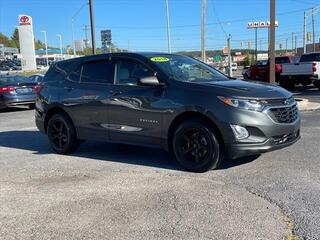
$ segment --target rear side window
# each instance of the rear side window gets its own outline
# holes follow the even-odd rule
[[[112,84],[114,81],[114,64],[110,61],[103,60],[105,61],[101,61],[87,62],[82,65],[81,74],[81,82],[84,83],[105,83]]]
[[[314,54],[306,54],[301,56],[300,62],[307,62],[320,61],[320,53],[316,53]]]

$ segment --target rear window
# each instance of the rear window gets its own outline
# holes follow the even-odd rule
[[[17,76],[0,76],[0,85],[4,86],[7,85],[23,83],[33,83],[32,79],[28,78],[29,77]]]
[[[289,57],[276,57],[275,60],[276,65],[277,64],[290,63],[290,61]]]
[[[305,54],[301,56],[300,61],[301,62],[307,62],[320,61],[320,53],[316,53],[312,54]]]

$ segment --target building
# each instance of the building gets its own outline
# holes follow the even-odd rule
[[[75,51],[78,52],[85,50],[84,49],[84,40],[75,40],[74,45],[75,43]]]
[[[102,46],[101,48],[103,52],[108,52],[108,48],[110,53],[110,49],[112,41],[112,37],[111,30],[107,29],[108,30],[101,30],[101,46]]]
[[[313,52],[313,44],[311,43],[312,44],[307,44],[306,47],[306,52],[308,53]],[[316,43],[315,46],[315,51],[318,52],[320,51],[320,43]],[[297,55],[302,55],[303,53],[303,48],[297,48]]]

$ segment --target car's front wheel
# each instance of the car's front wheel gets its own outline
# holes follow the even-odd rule
[[[71,152],[77,149],[79,145],[79,141],[77,139],[75,129],[71,121],[65,114],[61,113],[58,113],[53,115],[50,119],[48,123],[47,129],[47,133],[49,141],[54,151],[60,154],[66,154]]]
[[[174,153],[178,162],[180,163],[182,167],[190,171],[197,172],[204,172],[218,167],[222,159],[221,142],[220,144],[219,138],[215,130],[210,124],[205,121],[201,119],[191,119],[183,122],[176,130],[173,139],[173,147]]]

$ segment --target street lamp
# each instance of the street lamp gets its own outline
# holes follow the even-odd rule
[[[47,68],[49,66],[48,61],[48,52],[47,37],[47,32],[44,30],[40,31],[43,33],[44,33],[45,45],[45,50],[46,58],[46,62]]]
[[[57,34],[55,35],[59,38],[60,48],[60,57],[62,57],[62,35],[61,34]]]
[[[167,30],[167,34],[168,48],[168,52],[171,53],[171,41],[170,26],[169,10],[168,4],[168,0],[165,0],[166,10],[166,14]]]

